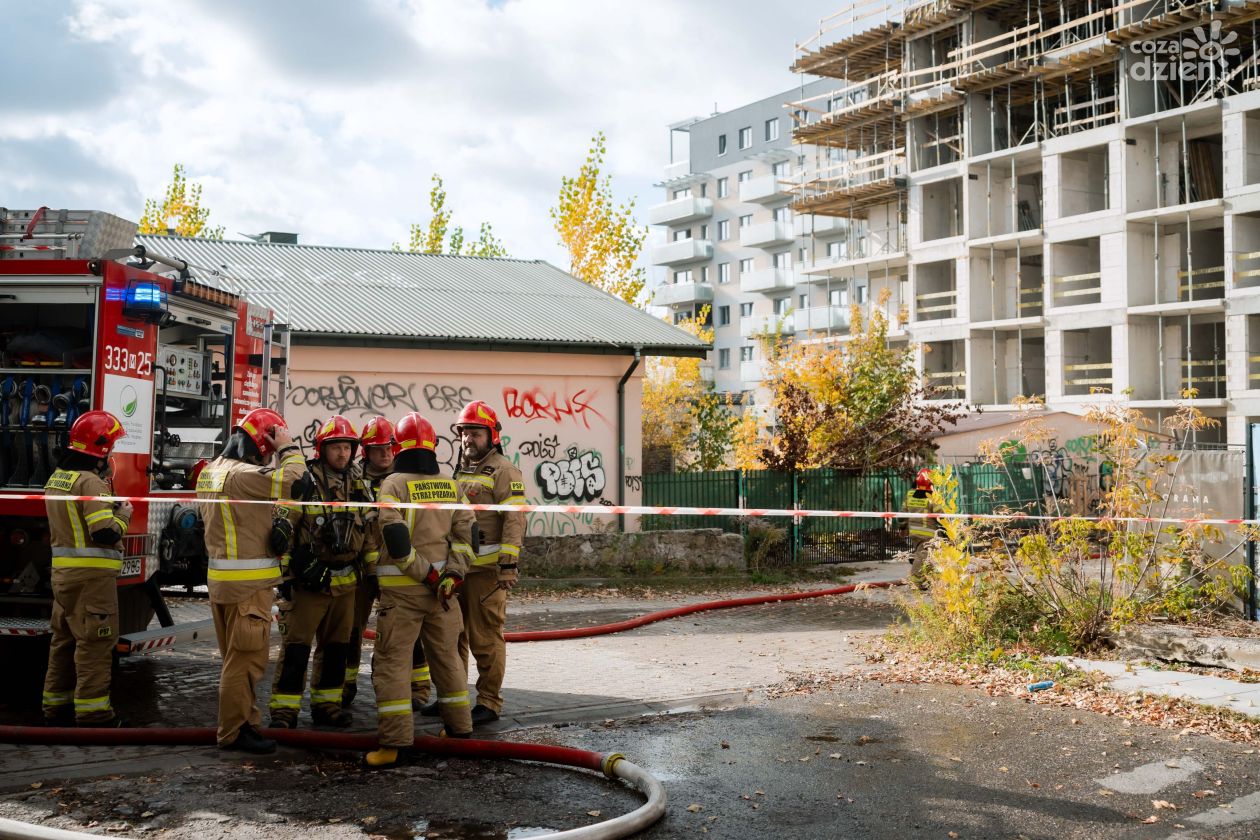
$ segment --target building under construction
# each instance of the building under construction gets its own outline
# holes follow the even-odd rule
[[[794,136],[808,162],[792,186],[794,211],[841,219],[848,242],[803,270],[812,283],[863,285],[872,303],[888,290],[888,312],[906,323],[892,334],[914,340],[933,396],[991,408],[1008,407],[1020,396],[1044,395],[1049,406],[1076,410],[1123,392],[1155,421],[1168,415],[1187,389],[1196,389],[1195,404],[1222,426],[1199,434],[1199,441],[1243,442],[1246,422],[1260,420],[1260,72],[1256,60],[1260,0],[1078,0],[1032,3],[1021,0],[938,0],[922,4],[880,1],[855,4],[822,22],[818,32],[797,46],[795,72],[835,79],[834,89],[793,102]]]

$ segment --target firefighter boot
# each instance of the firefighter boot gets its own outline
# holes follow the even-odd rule
[[[281,661],[278,665],[269,704],[270,726],[274,728],[295,728],[300,710],[306,672],[311,650],[309,644],[287,644],[282,647]]]
[[[277,745],[276,741],[266,738],[247,721],[241,726],[236,739],[231,744],[223,745],[222,749],[241,751],[254,754],[269,754],[275,752]]]

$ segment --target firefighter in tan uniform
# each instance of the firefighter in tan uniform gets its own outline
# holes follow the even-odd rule
[[[912,554],[910,580],[918,589],[927,589],[927,566],[929,558],[928,549],[929,543],[936,535],[937,526],[935,517],[916,517],[908,521],[909,536],[912,544]],[[926,468],[920,470],[916,476],[914,489],[908,491],[905,503],[905,511],[915,513],[939,513],[939,509],[931,499],[933,488],[930,471]]]
[[[132,512],[131,502],[46,500],[52,559],[53,609],[51,619],[52,639],[43,694],[43,714],[51,726],[76,722],[82,726],[121,726],[110,699],[112,653],[118,634],[118,600],[116,579],[123,565],[122,536],[127,532]],[[44,488],[48,495],[109,496],[113,494],[107,479],[112,448],[125,433],[116,416],[100,410],[83,413],[73,424],[66,453]]]
[[[275,742],[262,736],[257,728],[261,718],[256,699],[257,685],[266,670],[274,588],[281,583],[280,556],[288,550],[286,531],[274,525],[275,505],[218,503],[214,500],[275,501],[292,498],[294,482],[306,479],[306,464],[279,413],[261,408],[249,412],[232,430],[224,450],[202,470],[197,480],[197,497],[205,501],[198,505],[204,524],[209,566],[207,574],[210,603],[222,661],[219,695],[217,744],[222,748],[257,753],[274,752]],[[279,463],[275,468],[264,466],[274,453]]]
[[[376,768],[394,766],[414,741],[410,680],[413,649],[417,637],[423,637],[447,737],[466,737],[472,732],[465,670],[461,670],[457,644],[462,622],[456,593],[473,558],[471,543],[474,519],[470,511],[381,508],[380,517],[383,546],[377,573],[381,590],[372,676],[378,711],[379,749],[365,755],[366,766]],[[378,499],[384,503],[448,503],[467,502],[453,480],[441,477],[435,453],[436,435],[431,424],[415,411],[402,417],[395,432],[400,450],[392,474],[383,480]]]
[[[359,443],[358,434],[346,417],[335,415],[320,428],[314,439],[316,458],[308,463],[311,490],[292,507],[289,522],[293,529],[293,546],[286,558],[286,578],[280,589],[278,624],[282,637],[281,654],[276,666],[269,709],[272,728],[294,728],[297,722],[313,640],[318,641],[320,658],[311,680],[311,717],[315,725],[343,728],[352,724],[351,713],[341,708],[358,583],[377,562],[375,520],[378,514],[373,508],[313,505],[308,502],[372,502],[375,498],[353,458]]]
[[[499,720],[503,705],[501,693],[506,667],[506,648],[504,632],[508,591],[517,583],[520,549],[525,535],[526,519],[524,512],[477,511],[475,515],[481,533],[477,556],[461,591],[460,600],[464,615],[464,631],[460,639],[460,653],[466,672],[469,650],[475,660],[478,674],[476,683],[477,701],[471,713],[474,726]],[[522,474],[503,454],[500,432],[502,428],[494,411],[483,401],[474,401],[463,408],[455,427],[461,438],[462,456],[455,477],[463,493],[473,503],[524,505],[526,501]]]

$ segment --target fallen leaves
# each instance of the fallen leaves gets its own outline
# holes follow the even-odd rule
[[[688,805],[686,809],[689,812],[694,813],[698,813],[703,810],[703,806],[698,803],[693,803]]]
[[[586,812],[589,816],[594,817],[601,817],[601,810],[590,810]]]

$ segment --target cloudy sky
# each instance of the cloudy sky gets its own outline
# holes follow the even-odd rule
[[[609,167],[619,197],[635,197],[641,220],[663,194],[652,187],[668,158],[667,123],[766,97],[797,83],[787,69],[795,48],[839,2],[822,0],[782,4],[758,0],[268,0],[77,0],[10,4],[5,11],[5,46],[0,52],[0,206],[100,209],[138,220],[145,197],[159,197],[177,161],[202,185],[212,222],[234,232],[298,231],[303,243],[383,247],[407,237],[408,223],[426,218],[430,173],[444,176],[456,223],[472,229],[489,220],[513,255],[564,264],[548,219],[562,175],[576,171],[596,130],[608,133]]]

